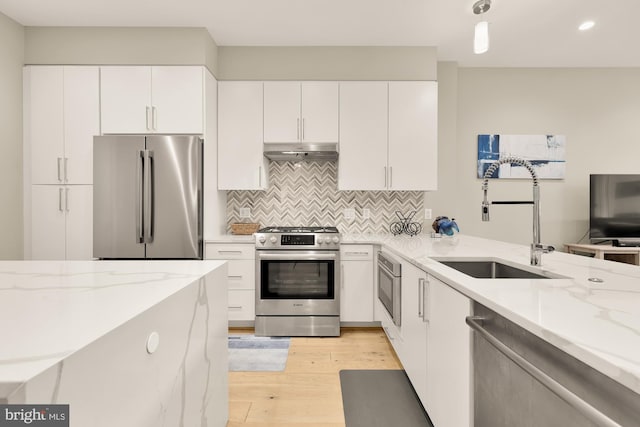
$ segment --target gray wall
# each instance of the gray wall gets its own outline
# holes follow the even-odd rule
[[[433,47],[222,47],[218,48],[219,62],[219,71],[218,80],[437,80],[437,49]]]
[[[205,65],[216,76],[218,71],[217,46],[205,28],[174,28],[77,27],[25,27],[25,64],[73,64],[96,65],[104,64],[115,65],[119,64],[136,65],[144,64],[165,65]]]
[[[0,95],[0,152],[0,259],[22,259],[23,248],[22,230],[23,226],[22,203],[22,69],[24,50],[24,28],[0,12]]]
[[[440,176],[458,180],[454,190],[441,195],[443,205],[456,219],[464,233],[519,243],[530,243],[532,239],[532,215],[530,206],[496,206],[492,208],[492,221],[481,222],[480,205],[482,199],[481,180],[476,178],[477,134],[561,134],[567,137],[566,162],[566,176],[564,180],[542,180],[540,185],[542,242],[561,248],[564,242],[577,242],[588,230],[589,173],[640,173],[640,69],[559,69],[461,68],[456,71],[453,67],[445,73],[442,68],[438,78],[442,82],[450,81],[457,73],[457,146],[454,151],[441,152],[439,162]],[[489,198],[495,200],[530,200],[532,192],[531,182],[516,180],[492,180],[489,187]],[[441,110],[440,123],[447,126],[449,112]],[[450,187],[441,185],[440,189],[449,191]],[[453,212],[449,211],[452,204],[456,207]]]

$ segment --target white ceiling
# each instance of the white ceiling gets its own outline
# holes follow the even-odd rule
[[[206,27],[219,46],[437,46],[439,60],[456,61],[462,66],[542,67],[640,67],[640,26],[636,21],[640,15],[640,0],[493,0],[491,9],[482,17],[490,22],[490,51],[482,55],[472,54],[473,27],[480,18],[472,13],[473,0],[0,0],[0,11],[25,26],[161,26]],[[588,32],[579,32],[576,27],[586,19],[593,19],[597,25]]]

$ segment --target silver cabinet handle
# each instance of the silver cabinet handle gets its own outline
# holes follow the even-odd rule
[[[63,189],[61,188],[59,188],[59,206],[58,208],[60,212],[63,212],[62,200],[63,196]]]
[[[348,255],[365,256],[369,255],[369,252],[346,252],[343,254]]]
[[[341,264],[340,279],[341,289],[344,289],[344,264]]]
[[[299,140],[300,140],[300,118],[297,118],[297,134],[296,139]]]
[[[302,122],[302,138],[303,142],[305,138],[304,133],[305,135],[305,120],[303,117]]]
[[[259,187],[263,186],[262,185],[262,167],[260,164],[259,169]]]
[[[424,283],[425,279],[421,278],[419,278],[418,283],[418,317],[422,318],[424,321]]]
[[[238,279],[238,280],[243,278],[243,276],[241,275],[228,275],[227,277],[230,279]]]
[[[620,425],[579,397],[539,369],[488,332],[481,324],[486,318],[478,316],[470,316],[465,318],[466,323],[491,345],[525,371],[537,381],[598,426],[609,427],[622,427]]]
[[[65,208],[66,212],[69,212],[69,188],[66,188],[65,191]]]
[[[393,170],[391,166],[389,168],[389,188],[391,189],[393,186],[393,174],[392,172]]]
[[[62,182],[61,173],[61,165],[62,159],[63,158],[59,157],[57,159],[57,178],[59,182]]]
[[[149,119],[150,111],[150,107],[148,106],[146,106],[146,129],[149,130],[150,130],[150,124],[149,126],[150,121]]]
[[[152,128],[153,130],[157,130],[157,110],[156,106],[152,106]]]
[[[222,254],[225,253],[241,254],[243,252],[239,250],[218,250],[218,253]]]
[[[430,294],[431,290],[430,281],[427,279],[423,279],[423,284],[424,288],[423,293],[423,303],[422,301],[423,309],[423,322],[428,323],[430,320],[430,311],[431,303]]]
[[[387,172],[387,168],[386,166],[382,169],[384,169],[384,188],[387,188],[388,178]]]
[[[238,309],[238,310],[243,308],[243,306],[228,306],[228,309]]]
[[[68,182],[68,158],[66,157],[64,157],[64,181],[67,182]]]

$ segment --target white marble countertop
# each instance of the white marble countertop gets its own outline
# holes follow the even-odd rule
[[[0,261],[0,399],[14,387],[27,381],[82,348],[224,264],[223,261]]]
[[[366,243],[381,244],[383,249],[402,257],[445,282],[470,298],[484,305],[638,393],[640,393],[640,267],[632,265],[558,252],[542,255],[542,268],[529,266],[529,247],[457,234],[453,237],[432,238],[428,235],[410,236],[374,235],[348,235],[342,235],[342,243]],[[542,270],[568,277],[565,279],[476,279],[452,269],[432,259],[439,257],[497,258],[522,265],[526,269]],[[603,279],[601,283],[590,282],[589,278]]]

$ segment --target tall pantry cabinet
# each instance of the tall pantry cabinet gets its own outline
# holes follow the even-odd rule
[[[92,255],[92,231],[93,135],[100,135],[99,100],[99,67],[85,66],[25,66],[24,72],[24,163],[25,259],[90,259]]]

